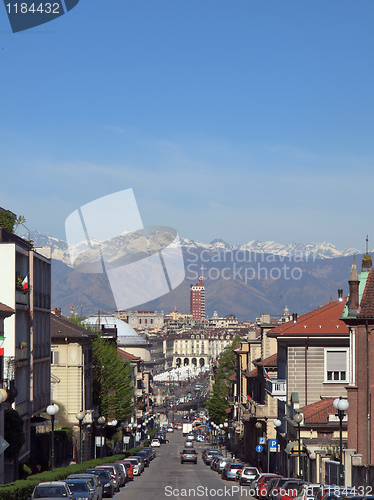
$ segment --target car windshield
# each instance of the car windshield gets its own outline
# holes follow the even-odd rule
[[[87,470],[86,472],[92,473],[101,476],[99,477],[103,477],[108,478],[108,474],[106,470],[102,469],[95,469],[93,470]]]
[[[73,493],[80,492],[87,492],[90,490],[86,481],[67,481],[67,485],[68,484],[70,489]]]
[[[67,498],[68,495],[66,490],[63,485],[59,486],[37,486],[34,492],[34,498],[46,498],[50,497],[55,498]]]
[[[184,449],[182,453],[185,454],[196,454],[196,451],[193,449]]]
[[[231,464],[231,469],[242,469],[242,465],[240,464]]]
[[[243,472],[243,474],[251,475],[255,475],[257,474],[257,470],[252,468],[245,468]]]

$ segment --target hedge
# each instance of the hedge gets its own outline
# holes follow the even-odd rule
[[[123,459],[141,450],[143,446],[139,446],[120,454],[107,457],[99,458],[87,461],[81,464],[73,464],[66,467],[54,469],[56,471],[45,471],[41,473],[29,476],[27,479],[20,480],[4,485],[0,485],[0,500],[26,500],[32,493],[35,486],[42,482],[59,481],[66,479],[71,474],[83,473],[88,468],[92,468],[105,463],[112,463],[116,460]]]

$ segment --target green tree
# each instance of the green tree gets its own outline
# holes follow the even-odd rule
[[[5,450],[5,454],[6,458],[11,459],[15,459],[20,452],[25,442],[25,434],[23,428],[24,422],[18,412],[12,409],[7,409],[4,414],[4,436],[5,440],[9,443],[9,447]]]
[[[131,377],[132,371],[131,364],[119,358],[116,344],[109,340],[101,337],[94,325],[89,325],[85,323],[85,319],[72,315],[69,321],[97,334],[97,338],[93,340],[93,401],[95,405],[99,407],[100,415],[104,416],[107,420],[115,419],[119,421],[127,420],[131,415],[133,407],[134,391],[134,385]]]
[[[227,410],[230,406],[227,400],[232,384],[229,378],[231,376],[235,373],[237,360],[235,353],[233,352],[233,348],[240,343],[242,339],[238,336],[236,336],[231,343],[220,356],[215,373],[215,380],[210,393],[209,398],[205,405],[209,413],[211,418],[216,424],[223,423],[227,417],[226,408]]]
[[[127,420],[131,416],[133,405],[134,389],[131,377],[132,369],[130,363],[123,360],[118,357],[117,346],[112,342],[99,336],[93,342],[94,380],[94,394],[95,402],[99,407],[100,414],[107,419],[115,419],[119,421]]]

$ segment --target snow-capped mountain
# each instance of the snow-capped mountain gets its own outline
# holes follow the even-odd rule
[[[327,242],[319,243],[304,243],[292,242],[285,244],[281,244],[274,241],[267,241],[263,242],[256,240],[252,240],[243,245],[231,245],[218,238],[208,243],[204,243],[199,241],[183,238],[179,238],[183,248],[202,249],[214,252],[227,252],[232,251],[236,252],[241,251],[294,257],[301,256],[310,255],[315,258],[328,259],[347,256],[361,253],[358,249],[352,248],[339,249],[332,244]],[[35,230],[30,233],[30,237],[34,242],[34,246],[52,246],[52,258],[71,266],[69,251],[67,242],[53,237],[47,233],[40,233]],[[116,239],[111,241],[111,248],[109,253],[113,255],[113,259],[127,252],[133,253],[139,251],[139,236],[133,238],[129,237]],[[163,234],[159,234],[160,248],[168,244]],[[78,243],[76,250],[78,250],[79,245]]]

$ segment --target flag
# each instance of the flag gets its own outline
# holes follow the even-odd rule
[[[245,399],[246,397],[247,402],[248,401],[251,399],[252,399],[249,395],[245,395],[243,392],[242,395]]]
[[[266,379],[270,380],[270,377],[266,371],[264,364],[263,367],[263,374]]]
[[[4,336],[0,336],[0,356],[4,356],[4,342],[5,338]]]
[[[23,280],[22,283],[23,291],[24,291],[28,290],[29,286],[28,281],[28,273]]]

